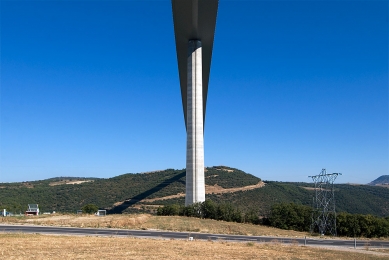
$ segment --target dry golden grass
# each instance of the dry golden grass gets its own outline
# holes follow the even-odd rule
[[[208,219],[201,219],[185,217],[171,216],[168,217],[164,216],[151,216],[142,226],[143,228],[152,229],[156,229],[176,231],[186,231],[206,233],[225,234],[264,236],[300,237],[302,237],[308,234],[302,232],[293,231],[287,230],[283,230],[265,226],[230,222],[219,221]]]
[[[222,234],[253,235],[257,236],[261,235],[266,236],[295,237],[305,237],[307,233],[287,230],[283,230],[265,226],[219,221],[207,219],[199,219],[186,217],[172,216],[155,216],[147,214],[135,214],[129,215],[123,214],[121,215],[108,215],[104,217],[99,217],[91,215],[50,215],[23,217],[12,217],[0,218],[0,223],[34,224],[39,225],[78,227],[107,228],[140,229],[153,229],[175,231],[183,231],[209,233]]]
[[[389,254],[389,249],[387,248],[369,248],[368,250],[372,251],[385,253]]]
[[[63,236],[55,236],[31,234],[0,234],[0,259],[7,259],[119,259],[200,259],[204,260],[211,259],[384,259],[389,255],[383,256],[374,255],[363,253],[338,251],[293,245],[245,243],[234,243],[202,241],[164,240],[159,240],[132,238],[95,237]]]
[[[130,228],[137,229],[141,229],[142,223],[146,222],[151,215],[144,214],[130,215],[110,215],[103,217],[99,217],[92,215],[64,215],[56,214],[54,215],[31,216],[23,217],[8,217],[0,219],[0,223],[7,223],[30,224],[40,225],[57,226],[80,227],[107,228],[122,228],[126,229]]]

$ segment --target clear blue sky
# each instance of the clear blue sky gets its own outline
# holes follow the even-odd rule
[[[5,1],[1,0],[1,165],[0,182],[27,181],[59,176],[111,177],[126,173],[135,173],[170,168],[185,169],[186,134],[180,92],[171,7],[170,1]],[[211,70],[205,126],[205,166],[224,165],[241,169],[266,180],[291,181],[312,181],[306,176],[319,174],[322,168],[343,174],[336,182],[367,183],[382,175],[389,174],[388,101],[388,1],[228,1],[220,0]]]

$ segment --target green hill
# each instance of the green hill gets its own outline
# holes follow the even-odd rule
[[[260,215],[267,215],[270,211],[271,206],[278,203],[287,203],[291,202],[308,206],[312,206],[312,199],[314,195],[313,185],[308,183],[292,183],[265,181],[266,185],[262,188],[246,191],[242,191],[233,193],[217,194],[209,194],[205,197],[219,203],[226,202],[230,202],[243,210],[253,208],[257,209]],[[389,189],[377,186],[337,184],[335,187],[336,212],[345,212],[361,214],[370,214],[378,216],[389,216]],[[165,205],[174,203],[179,204],[184,204],[184,198],[179,199],[173,199],[151,203],[147,204],[161,204]]]
[[[131,201],[125,205],[114,207],[111,212],[118,213],[123,212],[126,208],[135,204],[144,199],[151,199],[170,195],[185,192],[185,170],[181,170],[167,169],[167,170],[148,173],[132,174],[125,174],[115,177],[107,179],[93,179],[69,177],[69,179],[65,177],[49,179],[47,180],[17,183],[0,183],[0,208],[8,207],[12,211],[23,212],[29,203],[38,203],[42,212],[48,211],[69,212],[74,212],[86,204],[95,204],[102,208],[112,208],[114,203],[126,200]],[[206,169],[205,176],[206,185],[212,185],[217,184],[224,188],[231,188],[257,184],[261,180],[251,174],[247,174],[240,170],[227,167],[212,167]],[[69,185],[69,180],[82,180],[84,183]]]
[[[107,209],[112,213],[132,212],[142,208],[175,203],[184,205],[184,196],[179,194],[185,193],[185,170],[168,169],[163,171],[137,174],[125,174],[108,179],[63,177],[39,181],[16,183],[0,183],[0,208],[7,208],[12,212],[24,212],[28,203],[38,203],[42,212],[50,211],[65,212],[73,212],[87,204],[94,204]],[[266,215],[272,205],[282,202],[292,202],[311,206],[314,192],[310,183],[291,183],[266,181],[265,187],[241,191],[207,194],[206,198],[220,203],[229,202],[244,210],[254,208],[262,215]],[[337,184],[335,196],[338,212],[343,211],[351,213],[371,214],[379,216],[389,216],[389,189],[377,186]],[[243,187],[258,184],[261,179],[237,169],[223,166],[205,168],[205,185],[214,186],[220,190]],[[172,198],[161,200],[151,200],[161,198],[168,196]]]

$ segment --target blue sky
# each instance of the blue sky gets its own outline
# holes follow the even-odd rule
[[[135,173],[170,168],[185,169],[186,134],[181,101],[171,8],[170,1],[140,1],[1,1],[1,163],[0,182],[27,181],[59,176],[111,177],[126,173]],[[388,101],[388,1],[226,1],[220,0],[212,61],[205,126],[205,166],[224,165],[241,169],[266,180],[291,181],[312,181],[307,176],[319,174],[323,167],[329,172],[342,172],[337,182],[367,183],[382,175],[389,174]]]

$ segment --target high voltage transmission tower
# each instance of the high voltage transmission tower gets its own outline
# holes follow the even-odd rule
[[[335,209],[334,186],[334,182],[338,175],[341,175],[341,173],[337,173],[327,174],[326,169],[322,169],[320,175],[310,176],[315,184],[315,195],[313,199],[313,207],[314,209],[312,215],[311,233],[318,231],[320,235],[324,235],[327,233],[335,236],[337,235],[336,228],[336,214]]]

